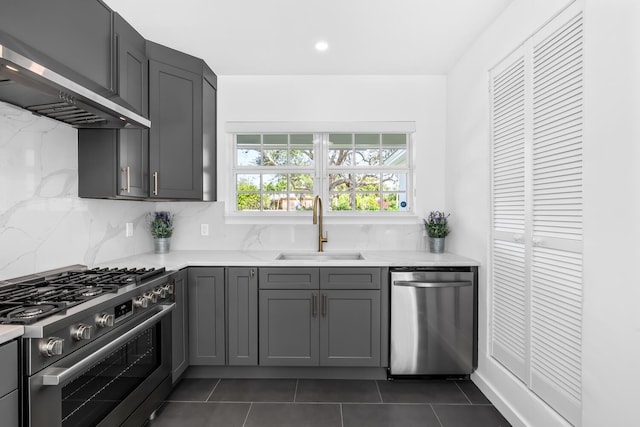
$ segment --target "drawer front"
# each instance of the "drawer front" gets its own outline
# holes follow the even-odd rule
[[[3,396],[18,388],[18,363],[17,342],[15,340],[4,345],[0,346],[0,378],[3,378],[0,382],[0,396]]]
[[[324,268],[320,269],[320,289],[380,289],[380,285],[381,275],[380,268],[365,268],[361,267],[347,268],[339,268]]]
[[[18,392],[19,391],[15,390],[9,394],[5,396],[0,398],[0,414],[2,414],[2,421],[1,425],[4,427],[19,427],[19,407]]]
[[[319,268],[312,268],[284,267],[282,268],[263,268],[259,269],[259,289],[318,289],[319,285]]]

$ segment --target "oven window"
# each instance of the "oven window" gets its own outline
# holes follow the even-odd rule
[[[157,324],[136,337],[95,365],[62,389],[62,426],[94,426],[113,410],[118,405],[161,364],[159,335],[161,327]]]

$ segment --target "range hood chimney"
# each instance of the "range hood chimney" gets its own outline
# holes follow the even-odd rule
[[[23,55],[9,48],[0,42],[0,100],[26,109],[36,114],[52,118],[78,128],[149,128],[151,123],[148,119],[73,81],[37,63]]]

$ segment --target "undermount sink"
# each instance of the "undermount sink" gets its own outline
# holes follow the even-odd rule
[[[311,261],[324,261],[347,260],[364,260],[365,258],[358,252],[349,253],[317,252],[298,252],[296,253],[282,253],[278,255],[277,260],[288,260]]]

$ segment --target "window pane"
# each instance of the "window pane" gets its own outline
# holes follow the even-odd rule
[[[382,148],[382,164],[389,166],[407,167],[407,153],[406,149],[392,149]]]
[[[290,137],[290,144],[293,146],[309,146],[310,149],[313,144],[313,134],[291,134]]]
[[[350,149],[352,145],[352,134],[329,134],[329,146],[332,148],[346,149]]]
[[[263,136],[263,141],[264,145],[277,145],[286,146],[288,142],[288,135],[286,134],[266,134],[264,135]]]
[[[289,156],[291,165],[298,166],[314,166],[313,154],[313,150],[311,149],[306,150],[292,149]]]
[[[331,166],[348,166],[352,164],[352,153],[353,153],[351,149],[337,150],[330,149],[328,154],[329,154],[328,164]]]
[[[380,138],[379,134],[355,134],[355,142],[356,148],[363,147],[379,147]]]
[[[406,174],[383,174],[383,191],[406,191],[407,187],[406,186]]]
[[[356,189],[357,192],[380,192],[380,178],[379,174],[356,174],[356,180],[357,184]]]
[[[382,134],[382,143],[383,147],[396,146],[406,146],[406,134]]]
[[[237,145],[260,145],[260,135],[237,135],[236,141],[237,140]]]
[[[287,165],[287,149],[281,150],[276,149],[272,150],[267,150],[265,149],[262,157],[262,161],[264,166],[283,166]]]
[[[349,174],[329,174],[329,191],[349,191],[353,187],[352,176]]]
[[[292,202],[289,206],[289,210],[294,211],[313,210],[313,193],[291,193],[292,198],[293,196]]]
[[[406,193],[384,193],[383,196],[384,203],[383,204],[383,209],[386,211],[408,211],[408,206],[406,200]]]
[[[380,198],[378,193],[361,194],[359,192],[356,196],[356,210],[363,211],[380,211]]]
[[[237,193],[237,211],[260,211],[260,193]]]
[[[331,197],[331,211],[349,211],[353,210],[352,205],[352,195],[349,193],[332,193],[330,197]]]
[[[359,166],[376,166],[380,164],[380,152],[378,148],[373,149],[356,149],[355,154],[355,164]]]
[[[237,148],[237,166],[260,166],[260,158],[261,158],[259,149]]]
[[[286,174],[262,174],[262,187],[263,191],[278,191],[287,192],[287,178]]]
[[[290,191],[296,191],[313,192],[314,186],[314,179],[312,174],[290,174]]]
[[[237,174],[237,191],[260,191],[260,174]]]

